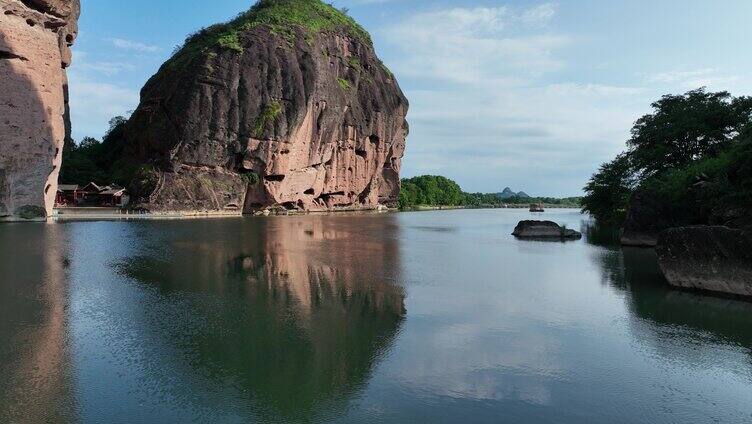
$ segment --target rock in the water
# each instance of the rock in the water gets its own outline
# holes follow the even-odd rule
[[[238,207],[248,214],[277,207],[289,210],[325,210],[369,208],[397,205],[400,183],[399,175],[408,128],[405,118],[409,104],[395,80],[376,55],[369,35],[348,16],[319,0],[264,0],[230,23],[212,26],[190,37],[185,44],[148,82],[141,93],[141,102],[127,126],[128,157],[147,174],[136,178],[152,182],[135,194],[150,210],[219,210]]]
[[[80,9],[79,0],[0,0],[0,90],[3,99],[0,103],[0,219],[23,219],[42,218],[52,214],[57,187],[57,179],[60,168],[63,145],[70,128],[67,110],[67,80],[65,70],[71,62],[71,47],[77,35],[77,21]]]
[[[579,239],[583,236],[581,233],[574,230],[568,229],[550,221],[540,221],[526,220],[519,223],[512,234],[517,237],[521,238],[540,239]]]
[[[670,284],[678,287],[703,290],[743,296],[752,296],[752,232],[748,231],[717,226],[675,227],[660,233],[657,249],[660,267]]]

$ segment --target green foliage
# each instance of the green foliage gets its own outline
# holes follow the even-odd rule
[[[347,80],[342,78],[338,78],[338,82],[341,88],[346,91],[351,89],[352,88],[350,82]]]
[[[221,35],[217,40],[218,45],[223,48],[235,51],[241,53],[243,52],[243,47],[241,46],[238,32],[231,32],[226,34]]]
[[[110,120],[110,128],[101,141],[86,136],[78,145],[71,142],[66,143],[63,150],[62,165],[59,179],[59,183],[84,185],[92,182],[103,184],[116,183],[125,186],[133,177],[123,159],[123,152],[126,146],[124,134],[127,118],[119,116]]]
[[[280,101],[274,100],[265,106],[258,117],[255,123],[253,133],[254,137],[259,138],[263,136],[267,126],[274,124],[282,112],[283,106]]]
[[[254,186],[260,182],[260,178],[256,173],[252,172],[248,172],[246,173],[241,173],[240,176],[243,181],[247,184],[253,186]]]
[[[717,156],[705,158],[686,167],[674,169],[646,181],[643,186],[655,192],[658,198],[663,200],[674,217],[674,221],[689,224],[723,223],[720,214],[733,209],[748,211],[752,210],[752,138],[744,138]]]
[[[515,197],[503,200],[498,193],[465,193],[456,182],[441,176],[425,175],[408,179],[403,178],[399,198],[399,205],[401,209],[407,209],[419,206],[454,206],[477,207],[497,207],[503,205],[528,205],[532,203],[542,203],[546,205],[569,207],[580,207],[580,198],[574,197],[561,199],[540,197],[536,198],[525,198]]]
[[[393,75],[391,71],[384,63],[380,61],[380,66],[381,66],[383,71],[391,78],[393,78]]]
[[[230,22],[210,26],[188,36],[184,44],[172,58],[181,61],[216,47],[242,52],[242,33],[261,26],[267,27],[272,34],[278,34],[292,44],[298,30],[303,32],[306,38],[321,32],[342,32],[352,38],[360,40],[370,45],[372,43],[369,33],[345,13],[319,0],[260,0],[249,10],[240,14]]]
[[[356,56],[350,56],[348,60],[348,65],[352,68],[359,70],[363,69],[362,68],[360,61]]]
[[[599,170],[590,180],[584,189],[586,194],[582,200],[583,210],[605,222],[621,222],[625,218],[628,205],[631,195],[636,183],[633,169],[628,155],[622,154],[611,162],[602,165]]]
[[[523,197],[515,196],[504,199],[497,193],[463,193],[463,206],[472,207],[498,207],[503,206],[522,207],[526,207],[533,203],[540,203],[547,207],[580,208],[582,197],[567,197],[563,198],[541,197]]]
[[[400,195],[400,208],[407,208],[420,205],[437,206],[458,206],[463,204],[464,197],[461,188],[456,182],[441,176],[426,175],[402,180],[402,187]]]
[[[694,161],[717,154],[729,145],[735,136],[749,123],[752,110],[752,98],[744,97],[734,98],[727,92],[709,93],[703,88],[680,95],[666,95],[652,105],[654,112],[639,118],[631,131],[632,136],[628,143],[631,158],[636,169],[646,177],[652,176],[677,167],[687,166]]]
[[[585,187],[586,195],[583,201],[583,209],[603,221],[622,221],[630,199],[636,190],[644,189],[663,205],[662,210],[671,211],[671,221],[680,224],[708,224],[723,210],[749,210],[752,179],[752,149],[750,145],[752,130],[752,97],[732,97],[728,92],[708,93],[702,88],[679,95],[667,95],[651,105],[655,111],[636,120],[628,144],[629,150],[601,167]]]

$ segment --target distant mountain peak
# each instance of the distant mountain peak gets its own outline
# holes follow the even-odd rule
[[[513,197],[517,194],[510,189],[512,188],[507,187],[500,193],[500,197],[505,198]]]
[[[531,197],[529,195],[522,191],[518,192],[514,192],[510,187],[506,187],[501,193],[498,193],[498,196],[503,199],[506,199],[514,197],[527,198]]]

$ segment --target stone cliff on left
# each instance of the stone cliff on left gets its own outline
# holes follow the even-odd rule
[[[80,0],[0,0],[0,176],[0,220],[43,218],[52,215],[63,146],[70,129],[67,102],[67,80],[65,70],[71,62],[71,47],[77,35],[77,22],[80,12]]]

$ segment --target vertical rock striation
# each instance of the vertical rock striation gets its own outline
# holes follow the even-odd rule
[[[263,0],[232,22],[209,27],[188,38],[185,45],[148,82],[141,93],[141,103],[127,124],[126,151],[137,171],[131,188],[145,207],[154,210],[214,210],[241,209],[247,213],[280,207],[290,210],[326,210],[371,208],[398,203],[399,175],[408,127],[405,118],[409,104],[393,76],[376,56],[369,35],[345,14],[318,0]]]
[[[752,231],[718,226],[691,226],[668,229],[660,233],[656,250],[661,268],[669,283],[674,286],[689,289],[701,290],[746,297],[752,297]]]
[[[0,219],[41,218],[51,215],[57,188],[57,177],[60,169],[63,144],[69,129],[67,107],[67,80],[65,70],[71,63],[71,47],[77,35],[77,21],[80,10],[79,0],[0,0],[0,110]]]

